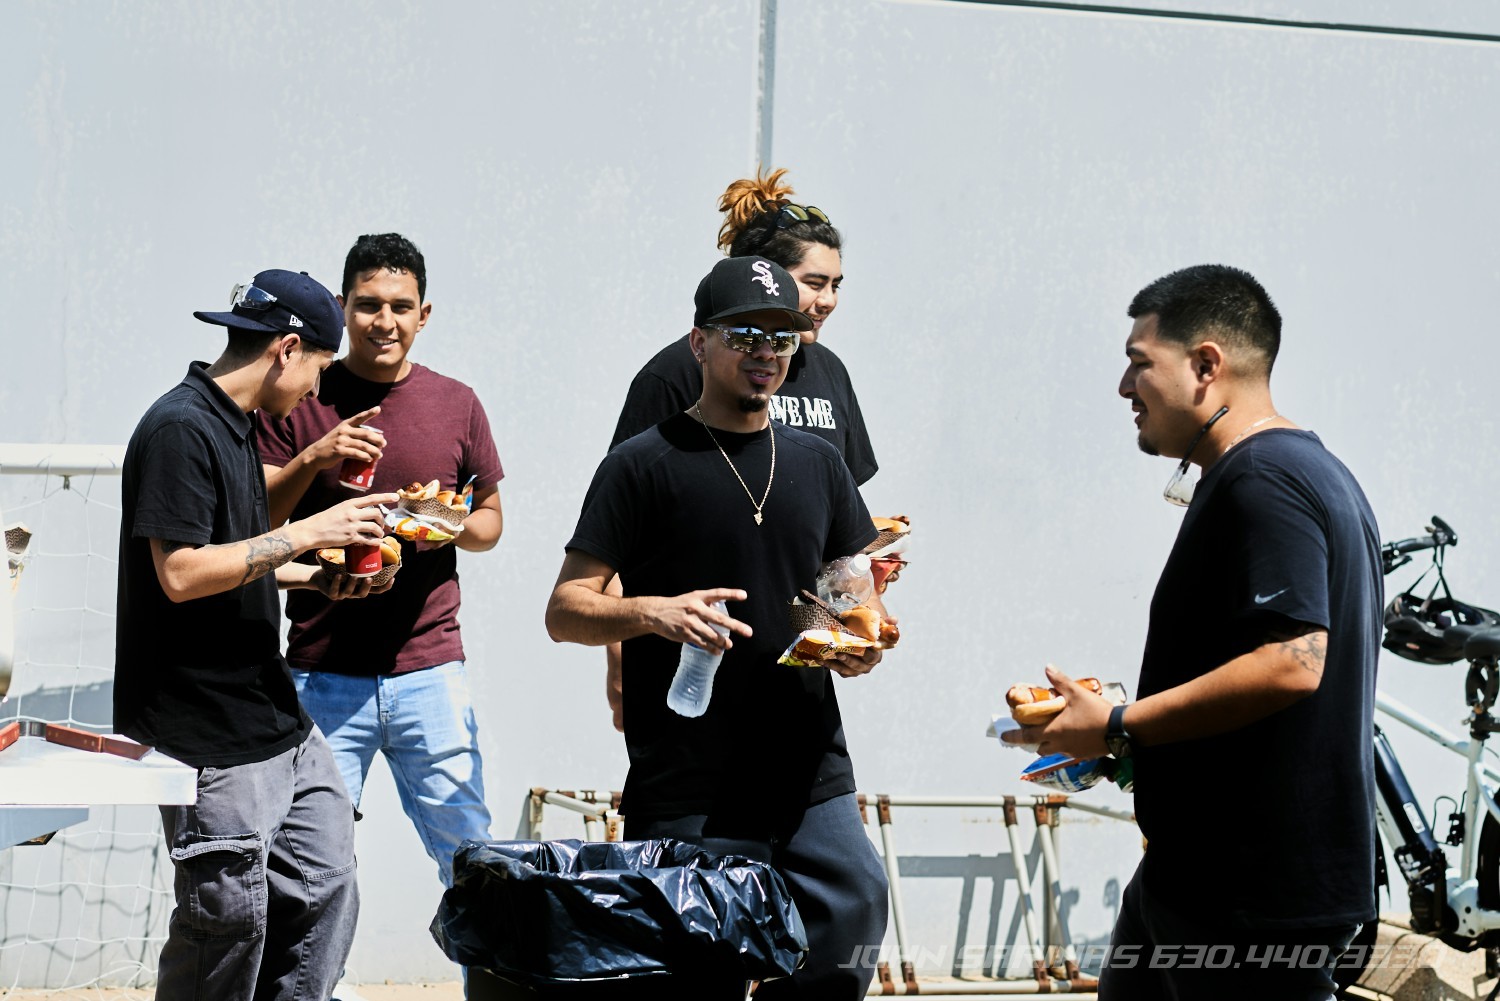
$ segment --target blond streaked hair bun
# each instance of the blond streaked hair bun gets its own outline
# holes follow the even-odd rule
[[[719,198],[718,209],[726,215],[718,235],[718,247],[729,256],[759,255],[789,270],[801,264],[810,245],[821,245],[842,253],[842,239],[838,230],[828,222],[813,218],[790,221],[781,216],[780,210],[790,203],[795,189],[782,181],[787,172],[785,168],[774,169],[767,175],[761,167],[754,177],[733,181]]]
[[[726,215],[718,235],[718,247],[727,253],[736,241],[763,215],[788,203],[795,190],[789,185],[780,184],[781,180],[788,171],[784,168],[775,169],[769,174],[763,174],[760,167],[755,177],[739,179],[731,183],[719,199],[718,210]]]

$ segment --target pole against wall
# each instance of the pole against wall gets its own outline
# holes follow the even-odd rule
[[[769,168],[772,162],[773,107],[776,43],[777,0],[761,0],[760,23],[760,42],[758,64],[755,149],[756,162],[752,165],[752,169]]]

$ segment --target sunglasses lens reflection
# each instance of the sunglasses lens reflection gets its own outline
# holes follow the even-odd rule
[[[258,310],[267,310],[277,301],[277,297],[249,283],[243,283],[233,286],[231,294],[231,308],[237,307]]]
[[[788,331],[767,332],[755,327],[720,327],[726,344],[734,350],[749,354],[754,352],[760,343],[769,343],[777,357],[787,357],[797,350],[800,338],[796,332]]]
[[[1189,506],[1194,495],[1195,483],[1186,478],[1187,470],[1180,466],[1174,473],[1163,492],[1164,499],[1174,505],[1182,507]]]
[[[831,221],[823,211],[814,206],[804,206],[793,204],[788,204],[781,207],[776,218],[778,228],[784,228],[804,222],[813,221],[831,225]]]

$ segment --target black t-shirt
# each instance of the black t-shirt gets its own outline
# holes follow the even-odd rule
[[[154,403],[142,418],[128,444],[122,472],[122,507],[118,577],[114,723],[116,730],[195,767],[226,766],[266,760],[301,742],[311,729],[280,651],[278,587],[272,573],[226,592],[180,603],[169,601],[157,577],[149,542],[150,538],[201,545],[236,543],[269,531],[263,470],[250,417],[209,377],[202,363],[193,363],[183,381]]]
[[[863,485],[879,470],[858,401],[844,364],[831,350],[816,342],[802,345],[789,362],[786,380],[769,404],[770,416],[786,425],[808,431],[832,443],[842,455],[857,485]],[[637,373],[627,393],[611,444],[612,448],[670,416],[687,410],[698,398],[702,384],[701,368],[684,336],[663,348]]]
[[[1374,846],[1373,709],[1383,590],[1376,519],[1352,474],[1309,431],[1272,429],[1253,436],[1229,451],[1200,481],[1154,595],[1139,687],[1141,698],[1180,685],[1272,640],[1292,622],[1328,629],[1327,657],[1316,693],[1243,729],[1205,739],[1136,748],[1136,815],[1148,843],[1142,874],[1149,892],[1186,908],[1209,909],[1240,927],[1253,928],[1338,925],[1374,919]]]
[[[788,618],[787,604],[804,588],[810,588],[823,561],[858,552],[874,538],[874,528],[849,472],[831,445],[809,434],[775,425],[776,466],[761,525],[754,524],[754,506],[702,424],[679,413],[612,450],[594,475],[569,549],[583,550],[618,571],[626,596],[671,596],[709,587],[741,587],[750,598],[728,606],[730,615],[752,626],[754,637],[736,639],[720,665],[707,712],[696,720],[678,716],[665,703],[682,647],[652,634],[623,642],[625,736],[631,764],[622,808],[632,818],[702,814],[743,825],[784,815],[855,789],[832,680],[826,668],[792,668],[775,663],[795,635]],[[751,434],[712,432],[758,499],[770,475],[771,428]]]

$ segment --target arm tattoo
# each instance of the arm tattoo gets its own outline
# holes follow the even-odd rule
[[[274,570],[289,561],[294,554],[292,545],[282,535],[273,533],[246,542],[249,550],[246,556],[246,572],[239,586],[243,586]]]
[[[1323,674],[1326,651],[1327,633],[1320,631],[1314,631],[1296,636],[1279,639],[1280,649],[1293,659],[1303,669],[1319,677]]]
[[[180,549],[187,548],[196,548],[195,544],[180,541],[168,540],[159,540],[160,548],[163,556],[167,556]]]

